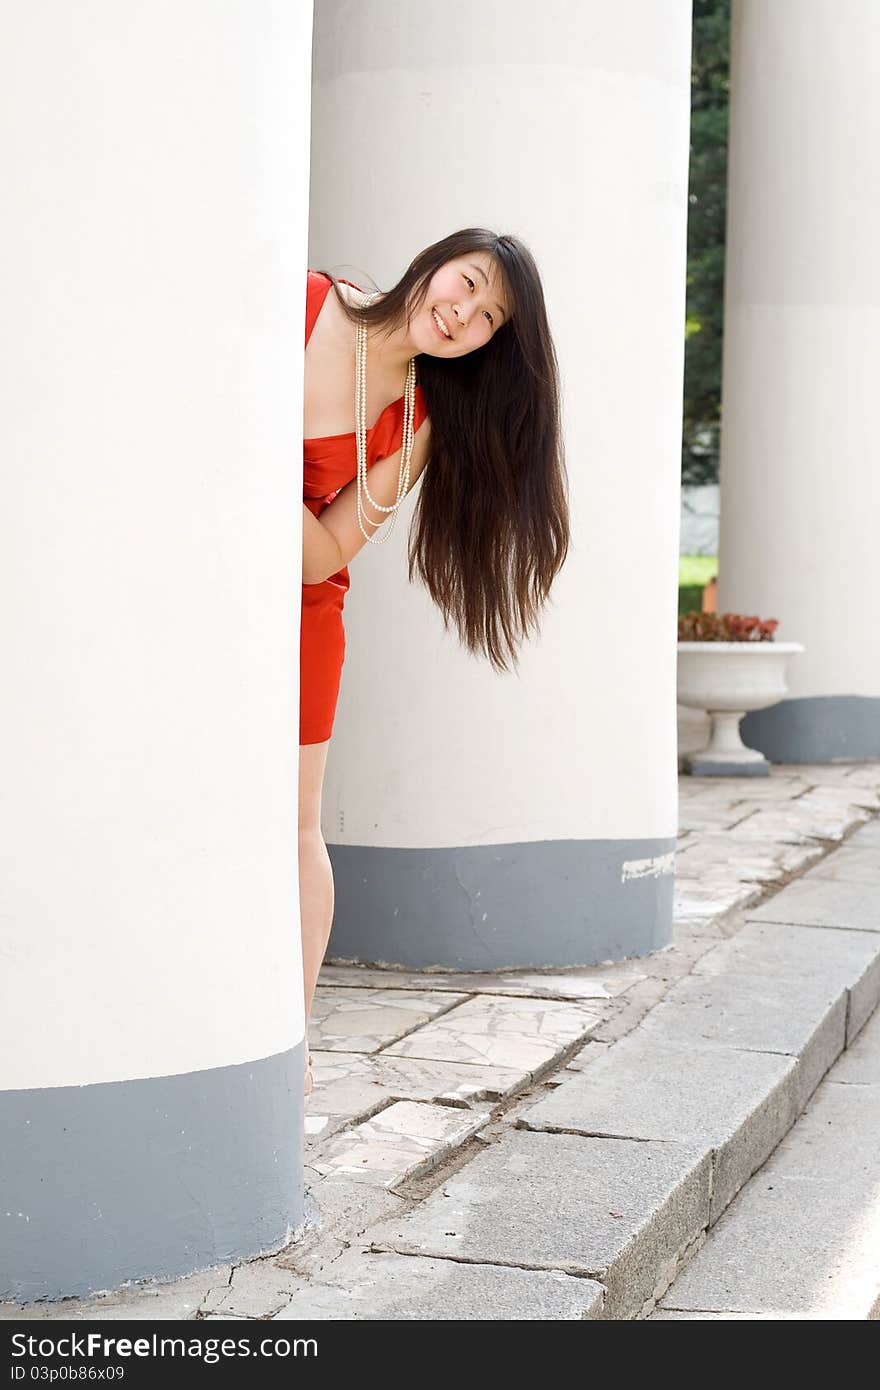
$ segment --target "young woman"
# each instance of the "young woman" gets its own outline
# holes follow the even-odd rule
[[[472,227],[453,234],[421,251],[392,290],[370,297],[358,285],[308,270],[304,383],[304,475],[299,807],[299,866],[306,1025],[332,924],[334,903],[332,868],[320,826],[322,786],[344,659],[343,601],[349,585],[348,564],[369,540],[380,544],[393,528],[398,504],[424,471],[408,541],[409,580],[416,573],[467,649],[484,654],[496,670],[506,672],[520,642],[530,635],[569,546],[568,490],[561,436],[558,370],[538,270],[528,249],[514,237]],[[305,1093],[312,1089],[310,1055],[305,1074]]]

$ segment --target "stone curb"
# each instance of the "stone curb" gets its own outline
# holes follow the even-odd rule
[[[880,1211],[876,1202],[880,1149],[880,1010],[821,1082],[798,1122],[712,1230],[687,1267],[664,1296],[650,1318],[767,1317],[819,1320],[877,1320],[880,1316]]]
[[[679,981],[639,1025],[545,1097],[518,1112],[514,1125],[414,1209],[383,1221],[366,1232],[372,1250],[532,1269],[557,1269],[600,1281],[606,1292],[600,1320],[644,1317],[681,1271],[730,1202],[790,1131],[825,1074],[856,1036],[880,1001],[880,906],[850,853],[833,883],[808,871],[759,907],[745,913],[746,927],[708,952],[692,974]],[[609,1215],[590,1209],[597,1190],[610,1197],[615,1178],[619,1192],[643,1183],[653,1200]],[[880,857],[877,831],[851,835],[846,844],[865,865]],[[571,1229],[577,1211],[580,1230]]]

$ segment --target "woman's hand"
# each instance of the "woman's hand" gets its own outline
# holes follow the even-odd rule
[[[320,520],[304,505],[303,532],[303,583],[319,583],[344,568],[367,542],[358,522],[357,499],[357,480],[356,476],[337,493],[333,501],[323,508]],[[396,500],[400,469],[401,449],[372,464],[368,472],[369,491],[376,501],[389,507]],[[427,463],[431,421],[426,417],[414,435],[408,492],[412,489]],[[367,518],[374,517],[382,525],[390,519],[390,514],[377,513],[364,498],[364,507]],[[365,522],[370,536],[381,527],[370,526],[369,520]]]

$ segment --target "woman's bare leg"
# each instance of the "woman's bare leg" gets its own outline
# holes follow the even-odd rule
[[[329,740],[322,743],[299,746],[299,860],[300,906],[307,1063],[305,1078],[305,1094],[311,1091],[311,1074],[308,1064],[308,1025],[318,975],[326,950],[332,924],[334,907],[334,887],[331,862],[321,830],[321,797]]]

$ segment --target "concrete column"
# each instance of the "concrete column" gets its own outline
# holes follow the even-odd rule
[[[145,1276],[168,1278],[282,1244],[302,1216],[303,1005],[299,945],[296,831],[301,377],[307,228],[310,7],[271,0],[173,5],[10,1],[3,9],[0,80],[4,94],[3,379],[1,555],[3,802],[0,881],[0,1298],[26,1301],[105,1289]]]
[[[876,153],[880,137],[880,9],[870,0],[733,0],[730,155],[724,354],[719,608],[779,618],[779,640],[799,640],[807,649],[791,664],[789,696],[775,706],[746,716],[741,727],[745,741],[778,763],[880,756],[880,625],[871,616],[880,585],[880,479],[876,443],[877,362],[880,345],[880,205]]]
[[[390,286],[420,249],[461,226],[482,225],[524,238],[540,265],[562,369],[574,543],[545,614],[542,635],[525,650],[518,673],[501,677],[463,651],[422,588],[406,584],[405,549],[415,491],[388,544],[356,556],[346,602],[347,654],[325,785],[324,825],[337,885],[330,957],[462,969],[584,963],[652,951],[670,940],[677,793],[675,655],[689,108],[690,6],[686,0],[562,0],[549,10],[528,0],[376,0],[357,6],[317,0],[314,66],[310,264]]]

